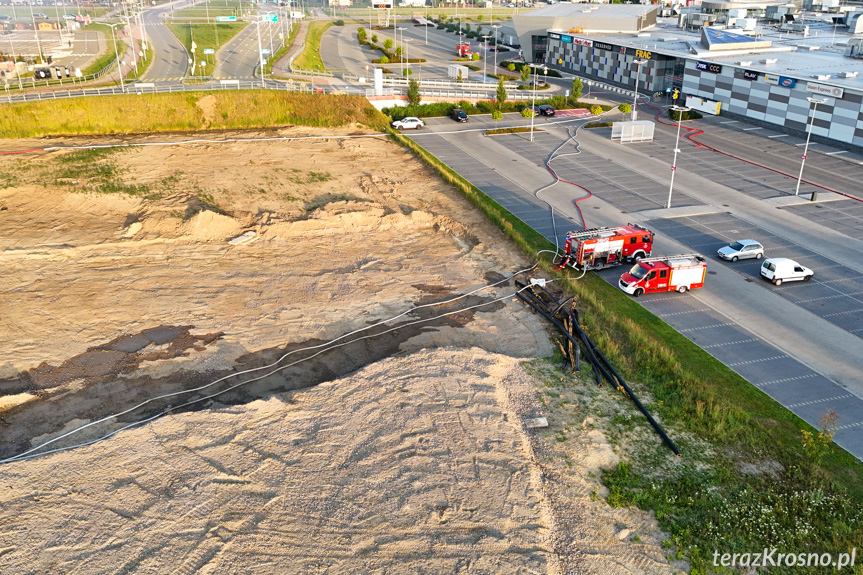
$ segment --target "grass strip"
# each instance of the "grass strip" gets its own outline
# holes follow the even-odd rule
[[[6,138],[24,138],[48,136],[162,132],[174,131],[261,128],[297,125],[321,127],[336,127],[359,123],[382,131],[389,120],[360,96],[307,94],[292,92],[248,90],[234,90],[90,97],[6,104],[0,119],[0,134]],[[213,111],[205,116],[204,108]]]
[[[309,22],[304,49],[294,60],[294,65],[301,69],[321,71],[326,71],[320,54],[321,37],[333,24],[333,22],[316,20]]]

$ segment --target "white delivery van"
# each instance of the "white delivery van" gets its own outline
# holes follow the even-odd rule
[[[761,267],[760,272],[762,277],[778,286],[784,281],[809,281],[815,273],[812,270],[801,265],[793,260],[786,258],[770,258],[765,260]]]

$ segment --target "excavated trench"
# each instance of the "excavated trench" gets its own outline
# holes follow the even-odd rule
[[[400,353],[402,343],[416,336],[442,327],[461,328],[473,322],[477,312],[493,312],[504,307],[504,302],[495,302],[484,307],[439,317],[444,313],[488,302],[495,298],[470,296],[453,303],[417,310],[395,323],[377,326],[337,342],[338,347],[307,349],[327,342],[311,339],[240,356],[233,369],[203,373],[185,372],[162,378],[134,377],[134,373],[142,362],[181,357],[190,349],[201,350],[223,337],[221,333],[192,335],[193,326],[161,326],[122,336],[68,359],[58,366],[43,365],[0,383],[0,394],[31,393],[40,398],[7,411],[0,420],[4,440],[0,448],[0,459],[18,455],[50,438],[90,422],[130,409],[145,401],[164,395],[198,388],[220,379],[225,379],[205,389],[150,402],[123,415],[52,443],[50,449],[76,445],[98,438],[120,427],[157,416],[168,408],[173,413],[202,410],[215,405],[238,405],[290,391],[306,388],[347,375],[367,365]],[[416,286],[426,293],[415,305],[445,301],[457,295],[437,286]],[[277,365],[250,373],[240,373],[274,364],[281,356],[294,351]],[[415,325],[407,325],[418,320],[429,320]]]

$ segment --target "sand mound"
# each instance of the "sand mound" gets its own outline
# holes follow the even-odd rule
[[[0,572],[52,572],[165,571],[168,567],[199,572],[262,572],[283,573],[331,572],[386,571],[397,564],[400,572],[454,573],[468,563],[476,573],[544,573],[549,571],[548,524],[538,483],[524,454],[528,445],[517,414],[508,407],[504,386],[519,379],[521,368],[514,359],[473,349],[427,351],[375,363],[352,376],[308,390],[240,406],[166,417],[88,447],[0,467],[4,487],[0,539]]]
[[[224,241],[237,236],[242,230],[240,223],[234,218],[208,210],[201,210],[182,225],[182,239],[189,239],[200,242],[219,241]]]

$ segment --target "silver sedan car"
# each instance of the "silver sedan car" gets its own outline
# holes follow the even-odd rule
[[[717,255],[722,259],[734,262],[740,259],[746,259],[751,258],[760,259],[764,254],[764,249],[761,244],[754,240],[747,239],[733,242],[727,246],[723,247],[718,250]]]

